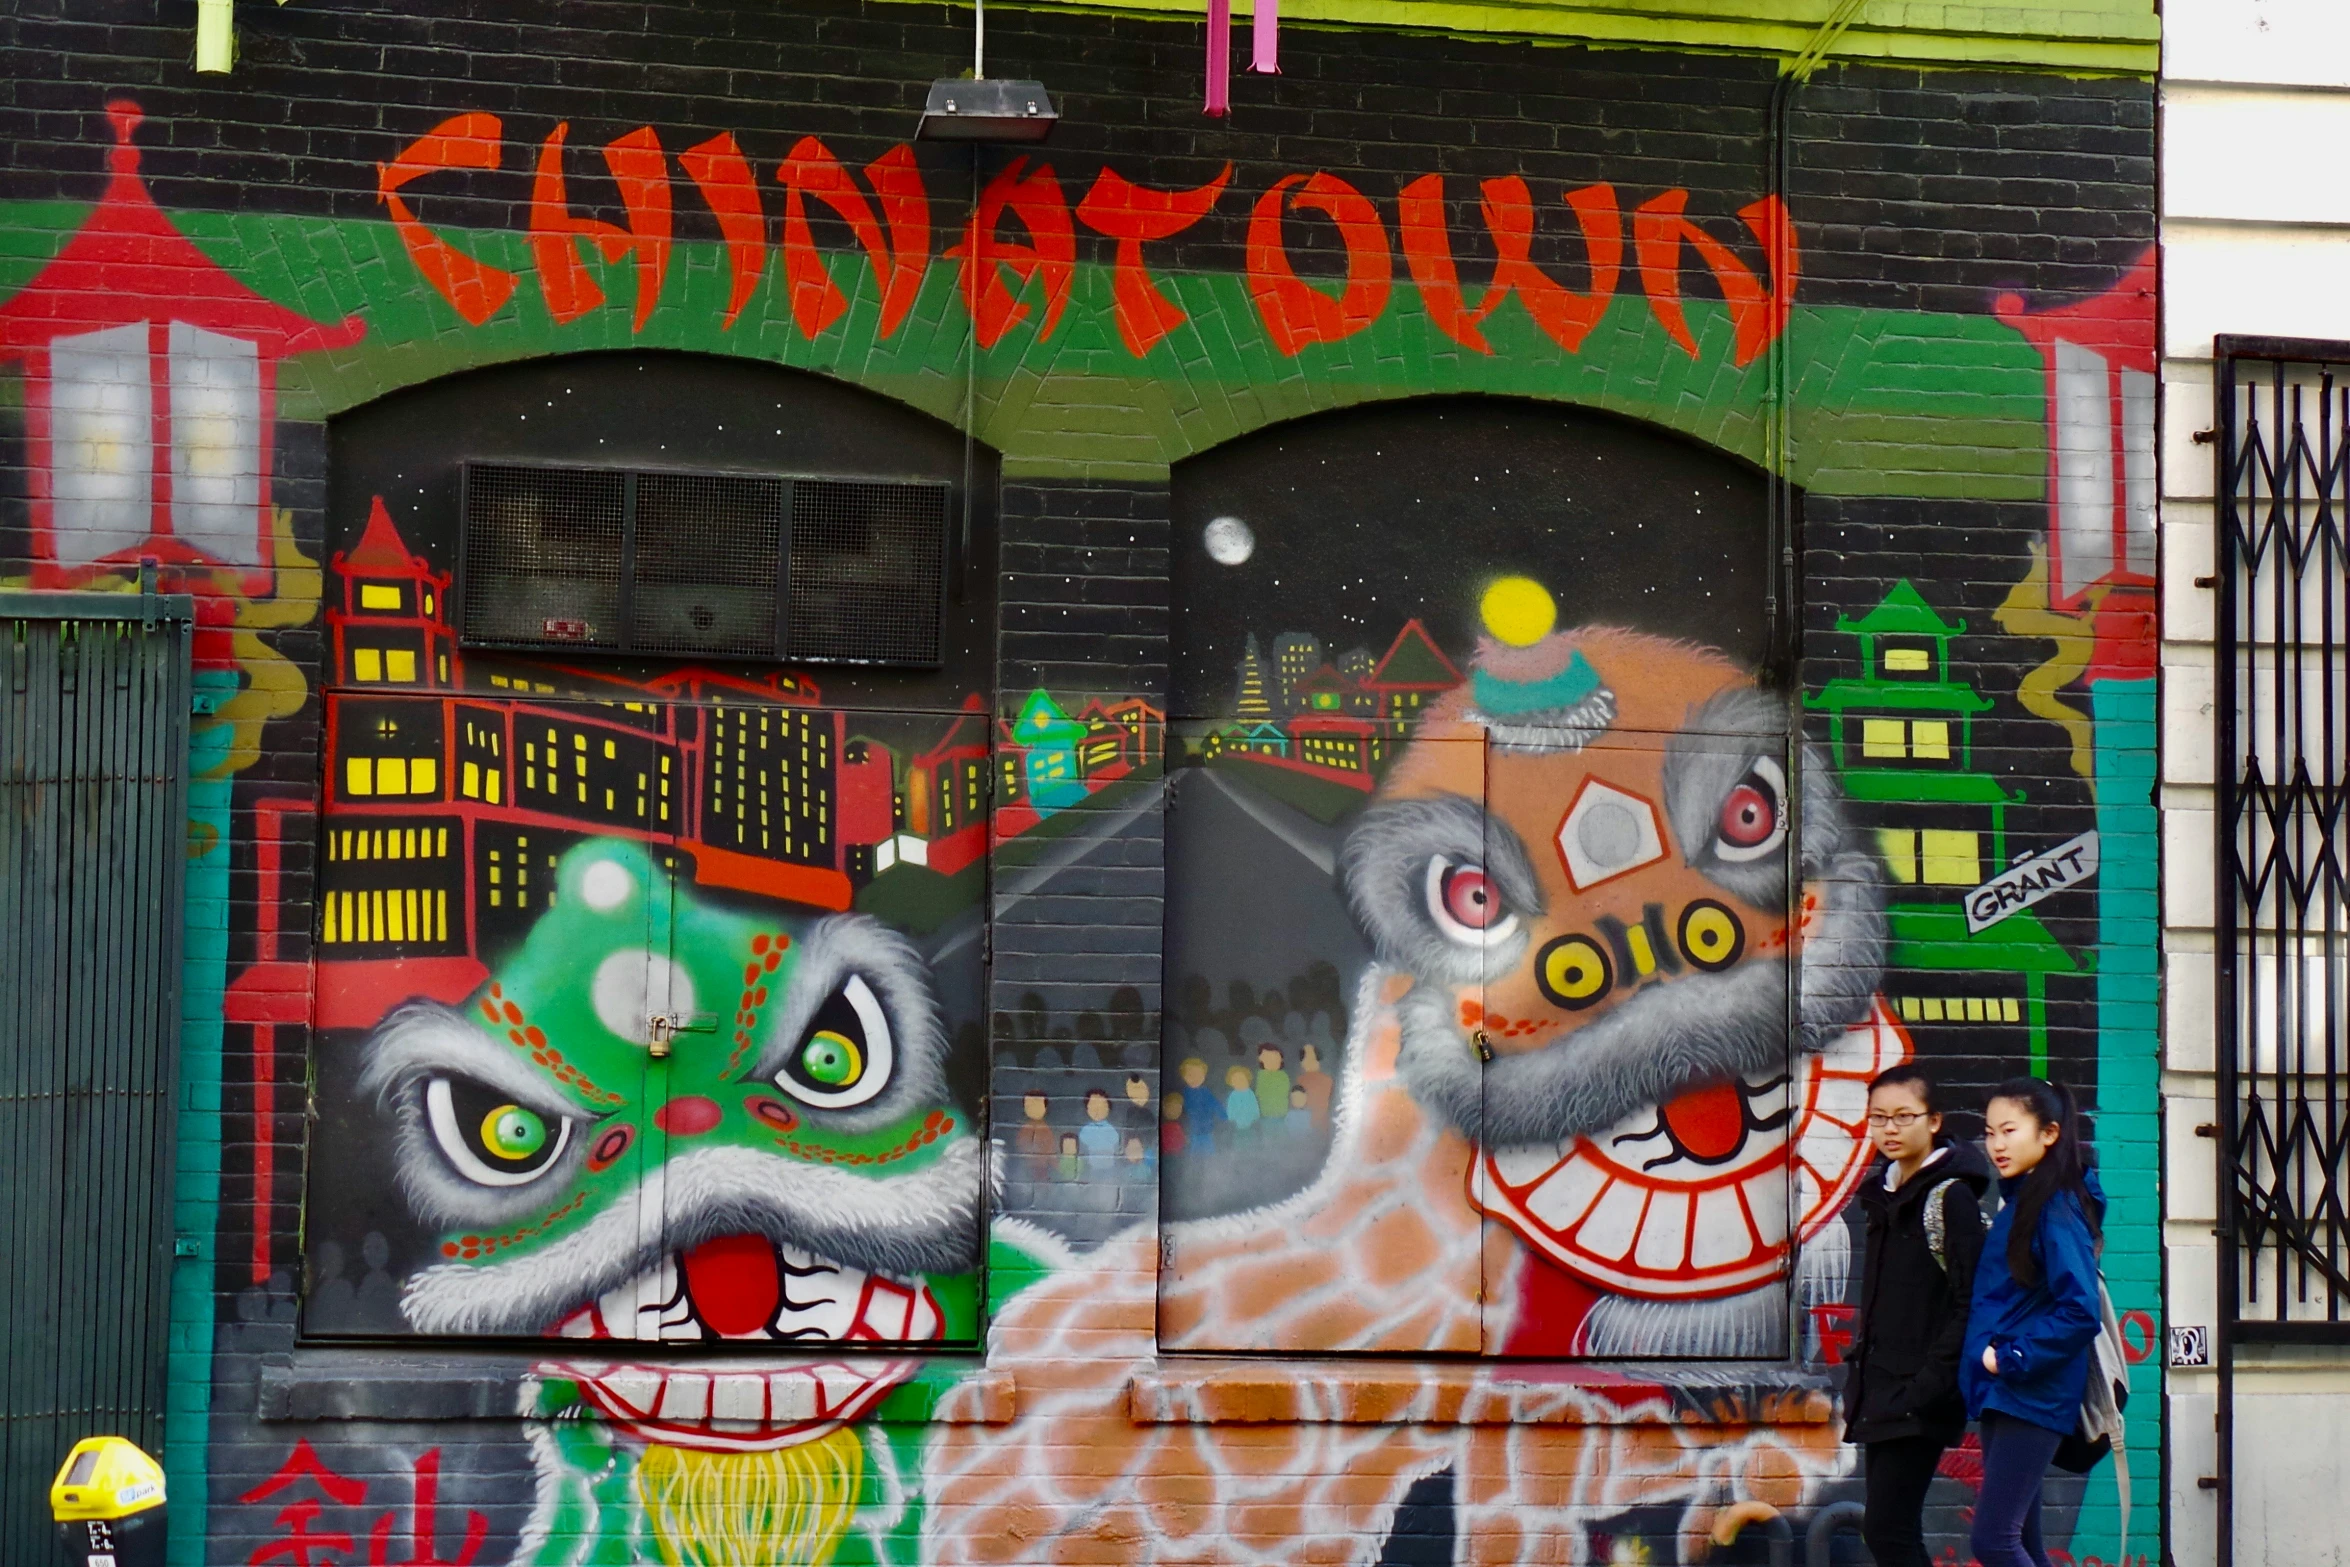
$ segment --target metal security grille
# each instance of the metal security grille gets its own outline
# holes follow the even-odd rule
[[[2218,984],[2223,1335],[2231,1339],[2350,1340],[2350,923],[2345,779],[2350,768],[2350,554],[2345,527],[2350,487],[2350,344],[2219,338],[2220,468],[2217,590]]]
[[[553,647],[659,656],[930,665],[939,661],[952,490],[944,483],[472,464],[466,470],[460,570],[461,640],[470,646],[541,650]]]
[[[485,646],[539,646],[555,644],[617,650],[624,646],[623,591],[629,476],[622,472],[474,464],[467,472],[462,537],[462,629],[467,642]]]
[[[724,475],[646,473],[637,477],[630,621],[632,648],[646,652],[726,654],[750,658],[773,658],[781,642],[783,611],[778,566],[786,485],[778,479]]]
[[[186,860],[191,608],[186,596],[0,593],[0,1214],[0,1413],[0,1563],[55,1559],[45,1491],[70,1443],[84,1435],[119,1432],[159,1455],[164,1411],[183,872]]]
[[[805,480],[795,485],[790,581],[794,610],[790,648],[795,659],[934,664],[938,659],[947,540],[948,492],[943,485]]]

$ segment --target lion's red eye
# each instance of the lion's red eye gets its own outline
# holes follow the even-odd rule
[[[1470,930],[1481,931],[1489,928],[1502,917],[1501,898],[1482,868],[1472,865],[1454,867],[1443,874],[1440,889],[1443,911],[1456,923]]]
[[[1778,825],[1776,800],[1755,782],[1749,781],[1737,785],[1725,799],[1720,816],[1720,833],[1724,842],[1737,848],[1754,848],[1768,841]]]

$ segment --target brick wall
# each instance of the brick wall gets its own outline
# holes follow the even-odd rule
[[[928,415],[943,430],[965,417],[970,162],[955,148],[915,143],[930,241],[903,324],[879,327],[870,245],[833,205],[807,202],[807,222],[850,306],[820,330],[794,321],[777,166],[804,136],[852,171],[910,139],[930,79],[962,67],[968,17],[935,7],[822,0],[793,6],[244,6],[233,75],[190,71],[187,17],[136,6],[35,1],[0,19],[0,295],[40,302],[45,265],[108,185],[109,98],[136,99],[134,139],[153,202],[251,291],[330,324],[357,317],[358,342],[288,358],[268,452],[288,529],[272,571],[188,584],[212,595],[224,633],[207,645],[239,692],[219,802],[226,902],[193,904],[180,1225],[202,1248],[176,1295],[171,1454],[180,1561],[274,1559],[302,1529],[406,1534],[437,1477],[413,1560],[549,1560],[567,1539],[652,1555],[642,1446],[596,1421],[551,1417],[559,1379],[514,1343],[390,1347],[300,1341],[305,1187],[356,1121],[308,1111],[320,693],[331,680],[316,578],[365,517],[331,508],[324,421],[379,395],[501,360],[598,350],[716,352],[847,382]],[[1310,529],[1285,582],[1202,572],[1185,460],[1305,416],[1418,397],[1508,397],[1604,432],[1613,416],[1764,463],[1770,358],[1735,347],[1721,274],[1773,286],[1753,219],[1771,185],[1766,137],[1775,63],[1731,56],[1536,46],[1402,33],[1290,27],[1278,79],[1241,76],[1229,120],[1199,116],[1197,23],[999,9],[992,70],[1053,90],[1063,122],[1025,168],[1048,162],[1059,186],[990,234],[1022,315],[979,357],[980,438],[1000,457],[992,645],[927,686],[825,675],[857,710],[951,714],[964,691],[1013,721],[1033,690],[1067,710],[1141,698],[1167,720],[1164,755],[1060,812],[1052,838],[1011,838],[989,865],[984,1113],[1001,1150],[1032,1087],[1077,1125],[1097,1087],[1127,1128],[1129,1076],[1150,1105],[1130,1118],[1154,1131],[1164,998],[1167,829],[1159,782],[1185,740],[1244,715],[1227,671],[1180,668],[1180,617],[1377,653],[1418,617],[1465,670],[1478,628],[1465,584],[1526,571],[1593,617],[1727,642],[1699,599],[1656,610],[1641,598],[1640,550],[1590,567],[1545,552],[1557,517],[1608,525],[1638,508],[1561,468],[1481,523],[1470,460],[1434,434],[1394,472],[1453,519],[1423,537],[1424,564],[1363,531],[1414,526],[1403,510]],[[1105,1192],[999,1165],[987,1356],[935,1356],[853,1438],[858,1478],[775,1459],[741,1465],[778,1495],[848,1495],[858,1505],[841,1559],[1159,1559],[1202,1530],[1234,1559],[1447,1559],[1456,1541],[1561,1540],[1562,1559],[1691,1555],[1716,1507],[1761,1499],[1796,1516],[1851,1489],[1828,1366],[1841,1318],[1809,1316],[1788,1353],[1751,1377],[1683,1364],[1644,1367],[1608,1396],[1567,1375],[1554,1402],[1493,1391],[1466,1360],[1311,1372],[1295,1354],[1223,1371],[1160,1367],[1152,1340],[1163,1257],[1147,1182]],[[2152,852],[2120,814],[2149,736],[2122,709],[2139,698],[2144,582],[2127,571],[2052,603],[2048,369],[2019,322],[2113,308],[2152,240],[2152,94],[2146,83],[1832,64],[1793,94],[1786,195],[1799,260],[1783,339],[1800,518],[1801,691],[1808,737],[1826,746],[1831,682],[1868,679],[1853,629],[1906,581],[1953,633],[1950,678],[1980,699],[1971,768],[2002,795],[2016,853],[2100,827],[2108,863]],[[1897,931],[1885,990],[1898,1015],[1965,1103],[2004,1073],[2042,1062],[2094,1097],[2098,1140],[2118,1185],[2152,1171],[2151,1043],[2139,996],[2140,912],[2109,880],[2038,905],[2039,1021],[1982,1034],[1898,1012],[1985,967],[1947,938]],[[1566,192],[1611,185],[1624,222],[1670,191],[1723,256],[1644,257],[1632,227],[1604,322],[1578,349],[1535,330],[1518,304],[1483,317],[1491,352],[1447,335],[1417,286],[1397,193],[1442,176],[1445,236],[1470,301],[1498,255],[1481,182],[1525,180],[1539,217],[1525,259],[1570,291],[1601,286]],[[1284,353],[1267,338],[1251,222],[1277,181],[1325,173],[1368,199],[1385,268],[1376,319]],[[1081,220],[1069,224],[1065,301],[1054,305],[1053,201],[1074,209],[1112,171],[1165,191],[1230,183],[1199,221],[1145,247],[1151,275],[1186,319],[1146,354],[1119,335],[1114,243]],[[381,196],[421,138],[458,115],[496,116],[497,168],[426,172],[396,193],[460,253],[514,276],[514,294],[479,322],[422,275]],[[37,420],[45,393],[20,371],[0,401],[0,573],[58,585]],[[570,232],[640,223],[600,151],[640,125],[668,157],[674,258],[654,309],[631,310],[642,274]],[[764,248],[756,290],[734,320],[727,232],[678,157],[729,131],[757,182]],[[1374,251],[1295,188],[1279,231],[1287,264],[1329,299]],[[2152,1209],[2127,1208],[2107,1263],[2124,1308],[2158,1314]],[[543,281],[568,249],[598,280],[604,304],[557,322]],[[2076,1555],[2110,1554],[2110,1493],[2059,1496]],[[534,210],[535,173],[559,123],[565,193]],[[174,275],[134,283],[163,319],[199,287]],[[1281,1476],[1278,1517],[1257,1515],[1249,1469]],[[1658,1457],[1656,1432],[1707,1413],[1686,1450]],[[1937,1491],[1937,1531],[1957,1529],[1958,1482]],[[354,1290],[394,1288],[344,1259]],[[1231,894],[1233,921],[1275,893]]]

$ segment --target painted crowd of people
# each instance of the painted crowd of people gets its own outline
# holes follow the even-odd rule
[[[1290,1056],[1281,1046],[1268,1042],[1259,1047],[1254,1068],[1236,1062],[1223,1067],[1220,1081],[1212,1082],[1208,1060],[1199,1055],[1185,1056],[1178,1066],[1179,1086],[1169,1089],[1162,1098],[1159,1147],[1169,1159],[1248,1149],[1276,1139],[1322,1138],[1328,1135],[1334,1080],[1324,1068],[1319,1048],[1310,1042],[1300,1047],[1293,1076]]]

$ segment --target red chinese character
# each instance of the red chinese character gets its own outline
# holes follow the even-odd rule
[[[315,1497],[301,1497],[280,1509],[274,1522],[284,1534],[260,1546],[248,1557],[248,1567],[280,1561],[291,1567],[334,1567],[338,1558],[323,1553],[334,1552],[346,1559],[356,1543],[351,1535],[332,1531],[312,1532],[312,1526],[323,1506]],[[238,1498],[242,1504],[255,1504],[309,1480],[332,1501],[344,1506],[356,1506],[365,1499],[365,1482],[338,1475],[323,1464],[307,1441],[299,1439],[286,1460],[270,1478]]]
[[[479,1513],[467,1509],[463,1544],[452,1559],[438,1555],[438,1475],[440,1456],[437,1446],[420,1455],[414,1465],[413,1490],[406,1533],[410,1541],[412,1554],[395,1564],[389,1554],[394,1514],[386,1513],[376,1521],[369,1536],[368,1567],[471,1567],[486,1535],[487,1520]]]

